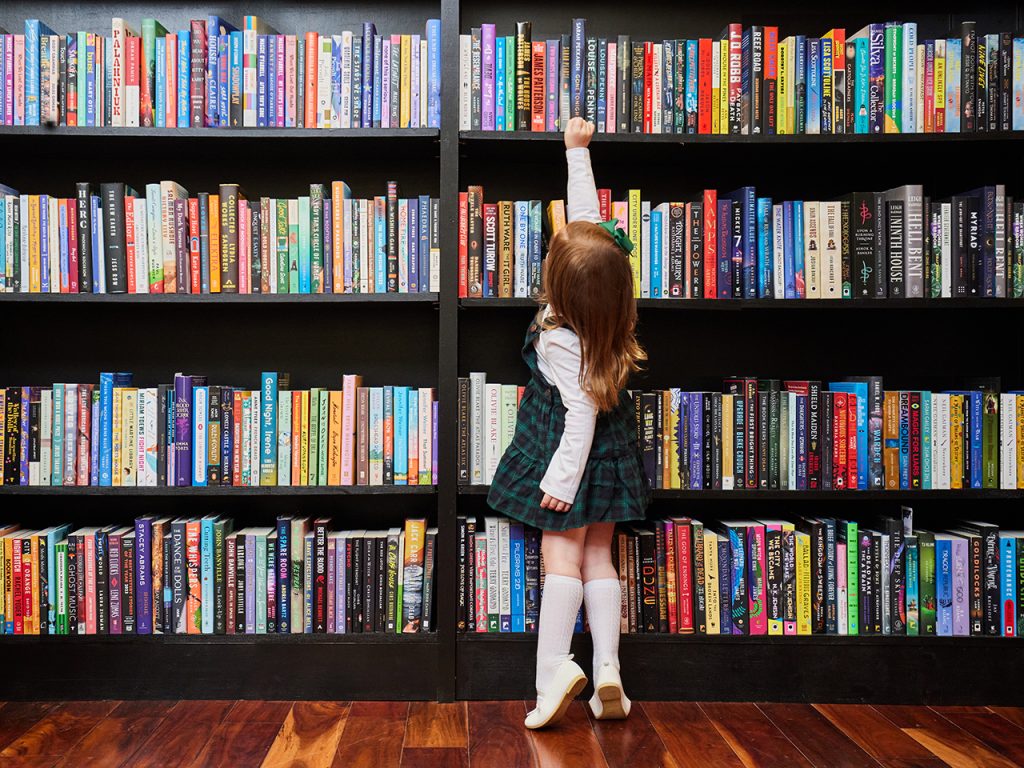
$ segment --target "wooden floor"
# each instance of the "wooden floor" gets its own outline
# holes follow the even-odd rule
[[[113,701],[101,702],[34,703],[12,702],[0,705],[0,767],[149,766],[167,768],[178,766],[388,768],[513,768],[517,766],[607,768],[773,766],[932,768],[939,766],[1024,766],[1024,708],[938,707],[724,703],[637,703],[627,722],[592,722],[584,703],[575,701],[566,720],[557,728],[531,734],[521,726],[529,702],[411,703],[377,702]]]

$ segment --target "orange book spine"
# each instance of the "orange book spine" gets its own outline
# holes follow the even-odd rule
[[[318,32],[307,32],[305,38],[305,71],[303,75],[305,81],[304,92],[304,127],[309,128],[316,128],[317,112],[316,108],[317,96],[317,70],[318,58],[316,54],[319,49]]]
[[[704,190],[703,201],[703,299],[713,299],[717,297],[717,191],[713,189]]]
[[[712,102],[712,40],[708,38],[700,38],[698,44],[698,134],[710,134],[712,129],[712,110],[714,106]]]

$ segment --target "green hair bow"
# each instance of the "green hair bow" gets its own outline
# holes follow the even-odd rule
[[[618,218],[613,218],[608,221],[601,222],[597,225],[610,234],[617,244],[627,255],[632,253],[634,246],[632,242],[623,230],[618,228]]]

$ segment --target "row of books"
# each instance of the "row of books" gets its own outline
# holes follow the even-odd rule
[[[282,128],[440,128],[440,20],[427,20],[424,34],[379,34],[371,21],[355,32],[279,34],[264,18],[245,15],[241,30],[217,15],[191,19],[187,29],[169,31],[155,18],[144,18],[137,30],[122,18],[112,18],[110,36],[85,30],[60,35],[39,19],[25,19],[23,34],[9,34],[0,28],[0,125],[38,125],[181,128],[273,127]]]
[[[262,372],[258,389],[209,385],[206,376],[175,374],[172,383],[148,388],[134,386],[132,373],[101,373],[99,384],[56,383],[49,387],[28,386],[0,388],[4,428],[0,433],[3,484],[27,486],[285,486],[434,485],[437,479],[437,402],[434,389],[403,386],[363,386],[361,375],[343,375],[341,389],[292,390],[288,373]]]
[[[1022,636],[1024,617],[1024,530],[1003,530],[991,523],[966,521],[940,533],[913,527],[913,510],[904,506],[899,517],[880,517],[865,525],[854,520],[802,517],[786,520],[701,521],[684,516],[619,526],[612,541],[612,557],[622,587],[621,632],[716,635],[761,635]],[[504,517],[485,517],[481,526],[473,516],[458,518],[458,630],[468,632],[536,632],[544,573],[540,531]],[[586,629],[586,614],[582,607],[575,631]]]
[[[655,203],[642,199],[641,189],[629,189],[625,200],[613,201],[611,189],[598,189],[599,212],[603,220],[615,218],[635,246],[630,256],[636,298],[760,299],[937,298],[966,297],[1024,298],[1024,202],[1007,195],[1005,186],[998,183],[942,199],[928,197],[921,185],[906,185],[881,192],[853,192],[831,201],[775,201],[748,185],[724,194],[712,188],[683,196],[682,201]],[[484,202],[483,187],[471,185],[459,198],[459,297],[538,297],[545,242],[567,223],[564,200],[550,200],[543,218],[541,200]]]
[[[948,392],[883,389],[881,376],[831,381],[725,378],[721,392],[679,390],[633,391],[638,439],[648,478],[653,489],[713,490],[758,489],[801,490],[859,490],[1024,489],[1024,391],[999,392],[995,382]],[[514,436],[520,387],[490,383],[482,372],[459,380],[458,480],[464,484],[490,484],[499,460]]]
[[[421,519],[407,519],[403,527],[377,531],[332,529],[330,518],[279,516],[274,526],[235,529],[233,519],[215,514],[202,517],[160,518],[141,516],[130,526],[85,527],[74,530],[66,524],[35,530],[13,525],[0,526],[0,633],[20,635],[358,633],[415,633],[432,631],[437,530]]]
[[[0,184],[0,291],[27,293],[205,293],[410,293],[438,291],[440,279],[440,225],[438,199],[425,195],[401,199],[396,182],[386,182],[386,194],[364,199],[355,198],[344,181],[310,184],[309,193],[296,198],[248,197],[238,184],[220,184],[215,193],[202,192],[192,195],[173,180],[147,184],[141,194],[123,182],[76,184],[75,197],[23,194]]]
[[[844,28],[831,28],[823,36],[793,35],[780,39],[779,26],[726,25],[718,38],[635,40],[628,35],[595,36],[584,18],[572,19],[570,33],[535,40],[532,21],[516,22],[514,35],[497,36],[495,24],[485,23],[460,36],[460,129],[492,131],[563,131],[570,117],[584,117],[604,133],[728,134],[739,135],[941,133],[1024,130],[1024,38],[1007,31],[979,35],[975,21],[961,22],[959,38],[919,40],[917,22],[873,23],[850,35]]]

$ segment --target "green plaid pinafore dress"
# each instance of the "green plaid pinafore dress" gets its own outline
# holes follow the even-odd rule
[[[527,331],[522,354],[531,374],[520,403],[514,437],[499,463],[488,494],[488,504],[495,510],[529,525],[545,530],[563,531],[599,522],[618,522],[643,520],[650,497],[650,489],[643,467],[636,431],[633,402],[627,391],[621,392],[618,405],[610,412],[597,416],[593,442],[577,494],[569,510],[561,513],[542,508],[540,503],[544,495],[539,486],[562,436],[566,411],[557,388],[546,381],[538,366],[534,341],[542,330],[535,318]]]

